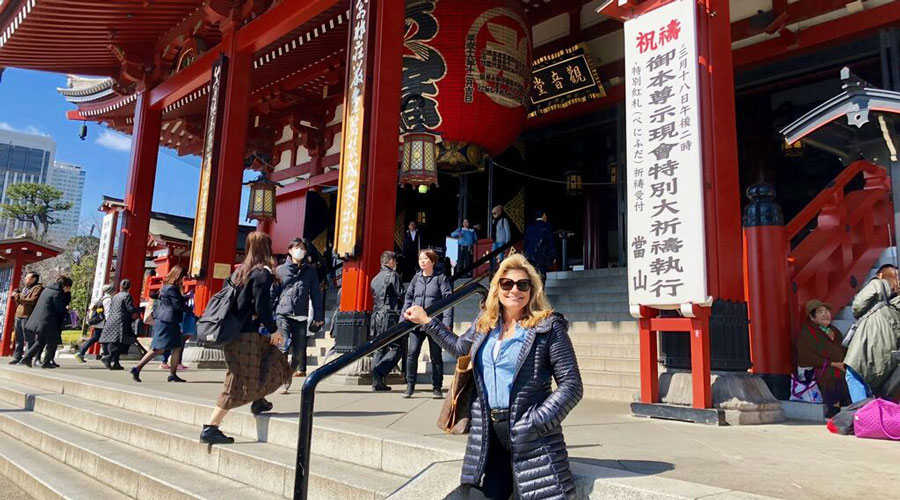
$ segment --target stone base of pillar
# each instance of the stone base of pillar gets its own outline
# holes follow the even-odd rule
[[[331,376],[326,379],[325,383],[341,385],[362,386],[372,384],[373,355],[360,359]],[[403,374],[396,367],[386,378],[385,382],[389,385],[405,384],[405,380]],[[324,360],[323,363],[336,359],[334,354]]]
[[[737,372],[715,372],[711,372],[712,407],[723,412],[725,421],[729,425],[756,425],[782,422],[786,419],[781,402],[774,397],[762,378],[752,374]],[[690,406],[692,402],[692,380],[690,371],[678,370],[670,370],[660,374],[660,396],[662,404]]]
[[[214,349],[197,346],[196,344],[188,344],[184,349],[182,359],[182,363],[190,363],[193,367],[201,369],[226,369],[224,353],[221,349]]]

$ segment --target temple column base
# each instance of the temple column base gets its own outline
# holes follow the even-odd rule
[[[785,416],[781,402],[774,397],[762,378],[753,374],[740,372],[711,372],[712,408],[705,410],[695,410],[690,408],[692,401],[692,383],[691,372],[686,370],[669,370],[660,375],[660,399],[663,406],[673,410],[669,412],[658,412],[644,411],[632,405],[633,413],[637,415],[658,418],[668,418],[714,424],[718,417],[710,416],[714,413],[720,416],[722,422],[717,425],[757,425],[784,422]],[[699,420],[691,418],[678,418],[680,408],[710,414],[701,416]]]

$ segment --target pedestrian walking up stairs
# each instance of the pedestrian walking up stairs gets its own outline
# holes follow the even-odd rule
[[[627,289],[627,268],[610,268],[605,269],[548,273],[545,285],[548,297],[555,310],[563,314],[569,322],[569,333],[573,342],[584,384],[586,398],[616,401],[633,401],[640,387],[638,323],[629,315]],[[476,297],[455,308],[456,333],[465,332],[478,312],[478,301]]]

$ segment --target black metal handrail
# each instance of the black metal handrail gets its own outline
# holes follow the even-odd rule
[[[451,277],[451,282],[454,282],[468,273],[472,272],[479,267],[485,264],[490,264],[490,274],[493,274],[494,270],[494,261],[497,256],[505,252],[523,240],[523,236],[519,236],[518,238],[514,239],[498,248],[493,250],[489,253],[474,262],[465,268],[455,273]],[[481,278],[473,275],[470,282]]]
[[[408,321],[402,322],[347,353],[315,370],[305,379],[301,392],[301,402],[294,490],[294,500],[306,500],[308,491],[314,401],[316,388],[321,381],[369,354],[399,339],[419,326]],[[430,317],[449,309],[476,294],[486,297],[487,289],[479,283],[470,283],[428,308],[426,312]]]

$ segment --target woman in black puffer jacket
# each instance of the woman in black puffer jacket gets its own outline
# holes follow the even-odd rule
[[[575,496],[575,488],[560,423],[582,398],[583,387],[573,347],[567,332],[567,322],[561,315],[554,313],[544,293],[542,282],[535,268],[520,253],[504,259],[494,277],[482,312],[467,332],[459,337],[438,320],[428,317],[420,306],[406,310],[405,319],[426,326],[426,332],[454,356],[471,355],[476,391],[471,410],[471,429],[463,465],[461,483],[471,485],[470,498],[506,500],[512,495],[517,499],[569,499]],[[552,391],[551,378],[556,381],[557,389]]]
[[[452,287],[449,280],[444,274],[436,272],[435,265],[439,259],[436,252],[430,249],[420,250],[418,257],[418,264],[420,269],[413,277],[406,291],[402,312],[413,306],[429,307],[434,303],[449,296],[452,292]],[[414,392],[417,375],[418,360],[424,341],[428,338],[429,352],[432,374],[433,398],[442,398],[443,370],[443,363],[441,347],[435,339],[428,337],[423,329],[419,328],[409,334],[406,367],[407,390],[402,397],[410,398]],[[453,322],[453,313],[452,308],[435,318],[452,330]]]

